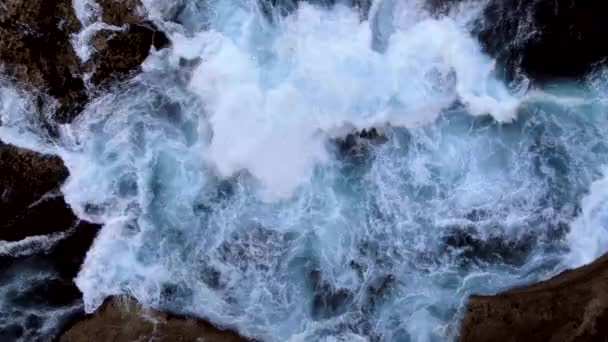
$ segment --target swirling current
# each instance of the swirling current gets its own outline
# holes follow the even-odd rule
[[[71,174],[61,191],[80,218],[104,224],[75,281],[83,295],[86,311],[93,311],[108,295],[127,294],[148,305],[174,312],[195,315],[264,341],[302,340],[439,341],[456,339],[466,297],[473,293],[491,293],[551,276],[561,269],[590,261],[608,247],[605,166],[608,162],[608,117],[605,76],[600,69],[582,84],[557,83],[538,88],[524,81],[508,84],[496,76],[494,59],[484,54],[469,27],[479,16],[479,4],[462,3],[443,16],[432,15],[422,1],[373,1],[366,16],[352,6],[300,3],[287,11],[251,1],[214,0],[209,2],[144,0],[148,15],[169,34],[172,47],[152,53],[143,66],[143,72],[94,99],[73,123],[60,126],[58,137],[49,140],[34,123],[30,97],[5,83],[0,94],[1,140],[61,156]],[[90,22],[90,14],[81,9],[83,23]]]

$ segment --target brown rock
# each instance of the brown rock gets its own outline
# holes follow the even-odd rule
[[[119,31],[103,30],[96,33],[93,38],[92,43],[96,52],[93,58],[91,67],[94,71],[90,81],[94,84],[100,84],[117,79],[123,78],[139,68],[141,64],[147,57],[150,51],[153,46],[159,49],[166,46],[169,43],[167,37],[150,23],[130,24],[125,31]]]
[[[84,72],[94,70],[92,80],[94,85],[121,78],[138,68],[143,61],[147,57],[151,47],[162,48],[168,44],[168,38],[151,23],[145,21],[144,16],[139,12],[140,4],[139,0],[99,0],[102,10],[102,19],[107,23],[118,26],[127,26],[126,31],[102,31],[97,33],[93,40],[97,52],[89,63],[82,65],[71,44],[72,35],[80,31],[81,26],[74,12],[71,0],[0,0],[0,74],[4,74],[16,81],[19,86],[35,93],[45,93],[59,101],[54,120],[60,123],[71,122],[82,110],[88,100],[88,94],[82,76]]]
[[[79,113],[87,99],[83,82],[80,76],[80,68],[79,61],[70,43],[70,35],[80,30],[80,24],[76,17],[70,0],[0,0],[0,61],[1,71],[17,81],[19,85],[29,90],[43,90],[60,102],[56,114],[56,119],[61,122],[68,122]]]
[[[146,21],[142,11],[143,9],[140,0],[99,0],[98,4],[102,7],[102,19],[105,23],[117,26],[127,26],[124,31],[103,30],[96,33],[92,39],[92,43],[95,53],[89,67],[94,71],[90,81],[95,85],[104,84],[110,81],[123,79],[133,71],[137,71],[139,67],[148,55],[152,47],[160,49],[169,44],[168,38],[163,33],[159,31],[153,23]]]
[[[76,323],[61,336],[59,342],[109,342],[146,341],[151,340],[161,342],[195,341],[218,342],[239,342],[248,340],[230,331],[222,330],[204,321],[192,318],[173,316],[153,310],[146,310],[134,300],[126,297],[113,297],[107,299],[98,311]]]
[[[0,142],[0,196],[0,240],[19,240],[28,236],[45,234],[69,229],[78,221],[59,193],[59,187],[68,176],[68,172],[59,157],[46,155],[22,149]]]
[[[139,10],[143,10],[140,0],[98,0],[97,3],[102,7],[102,21],[108,24],[118,26],[142,23],[146,19]]]
[[[566,271],[549,280],[533,285],[515,289],[491,296],[470,296],[461,329],[461,342],[473,341],[477,342],[490,341],[552,341],[556,342],[569,341],[608,341],[608,253],[589,265]]]

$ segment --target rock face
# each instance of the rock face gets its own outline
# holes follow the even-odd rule
[[[60,123],[70,122],[84,107],[90,95],[83,80],[84,73],[94,70],[92,78],[93,85],[106,84],[105,80],[112,80],[125,75],[139,66],[147,56],[152,45],[159,49],[168,44],[168,38],[151,23],[146,22],[138,10],[140,1],[101,0],[102,20],[111,25],[127,27],[122,31],[99,31],[94,38],[96,52],[92,61],[84,63],[79,59],[72,45],[72,36],[81,30],[81,25],[75,14],[71,0],[1,0],[0,5],[0,73],[8,76],[29,91],[42,91],[59,101],[54,119]]]
[[[592,70],[595,64],[604,64],[608,53],[608,46],[605,42],[605,38],[608,34],[608,27],[605,23],[605,14],[608,10],[608,1],[570,0],[491,0],[484,11],[484,18],[480,22],[476,33],[485,49],[489,54],[497,58],[498,62],[504,66],[504,72],[507,79],[512,79],[519,69],[536,81],[543,81],[558,78],[579,78]]]
[[[140,340],[166,342],[183,341],[234,342],[248,341],[248,340],[230,331],[223,331],[204,321],[191,318],[173,316],[153,310],[144,310],[142,306],[132,299],[119,297],[109,298],[94,314],[76,323],[61,336],[59,342],[124,342]]]
[[[59,157],[40,154],[0,142],[0,275],[0,312],[8,316],[0,315],[0,335],[7,341],[20,340],[34,340],[56,334],[59,327],[42,328],[46,321],[63,319],[82,313],[81,294],[73,282],[100,226],[78,220],[59,192],[59,188],[68,176],[68,171]],[[55,242],[57,234],[63,234],[60,240]],[[41,337],[41,330],[47,330]]]
[[[144,23],[129,25],[126,30],[122,31],[103,30],[96,33],[92,40],[93,47],[96,51],[91,68],[93,72],[91,79],[93,84],[98,85],[118,79],[122,79],[132,71],[137,69],[146,58],[152,46],[158,49],[165,47],[168,43],[166,36],[154,28],[151,23]]]
[[[0,335],[3,341],[46,341],[53,340],[61,330],[61,323],[84,315],[82,300],[82,295],[73,281],[79,271],[85,256],[99,230],[99,226],[84,222],[80,222],[70,234],[62,240],[58,241],[50,250],[37,252],[32,254],[18,255],[3,254],[2,241],[0,241],[0,273],[2,277],[0,281]],[[46,218],[52,221],[52,216]]]
[[[140,11],[142,5],[140,0],[98,0],[97,2],[100,6],[102,10],[102,21],[108,24],[118,26],[136,24],[143,22],[145,19],[144,15]]]
[[[566,271],[549,280],[525,287],[514,289],[492,296],[473,296],[469,299],[461,330],[461,342],[504,341],[606,341],[608,337],[608,253],[589,265],[576,269]]]
[[[59,104],[56,115],[57,120],[64,122],[68,121],[82,109],[87,99],[83,80],[79,77],[81,71],[78,58],[74,52],[70,42],[70,36],[80,30],[80,24],[75,15],[71,2],[67,0],[2,0],[0,4],[0,70],[29,90],[42,90],[58,100]]]
[[[146,21],[144,16],[140,11],[142,7],[139,0],[120,1],[116,0],[101,0],[97,2],[102,8],[102,21],[107,24],[126,27],[123,31],[102,30],[96,33],[92,39],[92,44],[95,51],[92,61],[88,66],[93,72],[91,80],[94,85],[105,84],[114,80],[121,79],[128,75],[132,71],[137,69],[148,55],[151,48],[162,49],[168,45],[169,41],[165,34],[158,30],[153,23]]]
[[[0,240],[16,241],[32,235],[42,235],[69,229],[77,222],[76,218],[59,193],[59,187],[68,176],[68,172],[59,157],[43,155],[32,151],[25,150],[0,142],[0,196]]]

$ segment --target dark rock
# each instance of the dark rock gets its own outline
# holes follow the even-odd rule
[[[346,159],[358,159],[363,158],[368,155],[370,146],[375,145],[382,144],[388,141],[388,138],[377,130],[378,129],[372,127],[372,128],[355,131],[342,138],[336,140],[339,150],[341,156]]]
[[[511,239],[504,236],[491,236],[483,238],[476,233],[475,229],[458,228],[460,229],[455,229],[443,238],[443,242],[446,248],[446,251],[456,255],[463,266],[474,264],[490,264],[503,263],[511,265],[523,265],[536,245],[536,239],[532,236],[525,236]]]
[[[22,149],[0,142],[0,198],[0,240],[16,241],[32,235],[41,235],[70,229],[77,223],[77,219],[59,193],[59,187],[68,176],[68,172],[59,157],[46,155]]]
[[[491,55],[503,66],[503,76],[509,80],[515,79],[517,72],[522,71],[536,81],[540,82],[557,78],[576,79],[583,77],[596,66],[605,64],[608,53],[608,46],[604,41],[608,33],[608,27],[605,23],[605,15],[608,11],[608,1],[568,0],[491,0],[485,9],[483,17],[476,30],[483,47]]]
[[[163,33],[159,31],[150,23],[137,24],[129,25],[125,31],[119,31],[103,30],[96,33],[93,38],[92,44],[96,52],[92,60],[91,68],[94,70],[91,80],[93,84],[102,84],[113,80],[122,79],[133,71],[137,70],[141,64],[147,57],[151,48],[161,49],[169,44],[169,40]]]
[[[151,47],[162,48],[169,44],[168,38],[151,23],[145,21],[143,14],[139,12],[140,2],[136,0],[132,1],[101,0],[102,18],[106,23],[118,26],[126,26],[125,31],[102,31],[97,33],[93,39],[93,45],[97,52],[90,62],[83,64],[76,54],[71,43],[72,36],[81,30],[81,25],[74,12],[71,0],[1,0],[0,5],[0,72],[16,82],[19,87],[38,95],[39,111],[47,100],[42,94],[47,94],[58,101],[53,120],[59,123],[71,122],[82,110],[88,101],[89,95],[82,77],[84,73],[93,70],[92,83],[97,85],[122,78],[138,67],[148,55]],[[52,124],[42,122],[50,127],[49,132],[53,133]]]
[[[171,315],[143,307],[133,299],[125,297],[112,297],[107,299],[101,307],[93,314],[88,316],[77,322],[71,327],[58,339],[62,342],[75,342],[110,341],[114,342],[142,340],[152,340],[161,342],[190,341],[228,342],[247,341],[247,339],[227,330],[222,330],[205,321],[193,318]]]
[[[79,271],[87,252],[91,245],[100,227],[86,222],[80,222],[74,230],[65,238],[54,245],[51,250],[45,253],[15,257],[8,255],[0,256],[0,272],[2,276],[0,284],[0,311],[9,312],[8,325],[0,319],[0,336],[8,336],[12,326],[18,324],[22,326],[21,334],[23,340],[34,341],[50,341],[60,332],[61,324],[84,316],[82,296],[73,281]],[[59,324],[43,330],[41,329],[47,320],[56,320]]]
[[[108,24],[118,26],[136,24],[142,23],[145,19],[143,11],[143,7],[140,0],[96,0],[102,9],[102,21]]]
[[[137,71],[142,62],[146,59],[152,47],[160,50],[170,44],[168,37],[153,24],[145,19],[142,6],[139,0],[120,1],[116,0],[102,0],[98,2],[102,9],[102,20],[106,23],[117,26],[122,26],[126,25],[126,29],[122,31],[103,30],[96,33],[92,39],[92,43],[95,53],[92,60],[88,65],[89,69],[94,70],[91,80],[93,84],[97,85],[123,79],[133,71]]]
[[[0,4],[0,70],[14,80],[21,86],[31,91],[44,91],[58,100],[58,107],[55,115],[58,122],[67,122],[80,112],[87,100],[84,83],[80,77],[81,72],[78,58],[74,51],[70,42],[71,35],[80,31],[80,23],[76,17],[70,0],[2,0]]]
[[[474,295],[469,298],[464,319],[462,323],[460,340],[464,342],[505,341],[606,341],[608,337],[608,253],[589,265],[566,271],[549,280],[532,285],[507,291],[493,296],[484,296]]]
[[[309,275],[313,290],[312,315],[314,319],[325,319],[343,314],[352,303],[354,299],[354,294],[346,288],[336,288],[329,282],[324,279],[320,270],[313,270]]]

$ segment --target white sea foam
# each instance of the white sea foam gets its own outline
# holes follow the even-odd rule
[[[393,126],[414,127],[433,122],[442,111],[456,101],[462,102],[471,115],[491,115],[500,122],[512,122],[519,101],[511,96],[501,83],[492,78],[494,62],[482,54],[477,42],[452,18],[433,19],[427,18],[394,31],[384,54],[372,49],[372,31],[368,22],[361,22],[357,13],[345,7],[337,6],[331,11],[324,11],[303,3],[297,12],[280,22],[276,28],[265,37],[258,37],[255,18],[242,18],[239,28],[230,27],[228,32],[202,32],[190,40],[178,35],[174,41],[173,55],[191,58],[197,51],[202,60],[191,79],[190,88],[203,99],[213,134],[209,148],[209,158],[223,176],[230,176],[245,168],[262,183],[267,195],[280,198],[287,198],[301,182],[309,178],[314,166],[327,160],[325,141],[346,127],[358,129],[389,124]],[[399,8],[405,13],[420,9],[415,8]]]
[[[571,226],[571,230],[568,235],[568,240],[570,249],[570,253],[566,261],[569,267],[577,267],[591,262],[606,252],[608,247],[608,177],[606,177],[606,170],[604,170],[604,176],[592,184],[589,192],[582,200],[581,207],[581,211],[576,219]]]
[[[593,225],[578,225],[563,244],[559,228],[573,220],[576,204],[598,175],[599,166],[608,163],[605,101],[574,95],[568,98],[538,90],[512,96],[493,75],[494,62],[485,55],[465,27],[480,9],[464,6],[446,17],[435,18],[425,11],[421,1],[375,1],[367,22],[355,11],[342,6],[323,8],[302,4],[291,15],[267,22],[253,2],[215,0],[205,12],[189,2],[143,1],[152,20],[161,21],[180,16],[180,24],[169,22],[172,49],[155,53],[144,63],[144,73],[116,90],[94,100],[73,124],[61,126],[58,146],[44,147],[60,154],[72,174],[62,189],[69,204],[81,218],[104,224],[76,280],[89,313],[111,294],[129,293],[144,304],[200,316],[266,341],[339,339],[438,340],[453,339],[464,298],[471,293],[490,293],[541,277],[556,264],[549,246],[570,247],[574,253],[591,242],[572,238]],[[359,153],[342,152],[335,142],[351,130],[382,126],[389,142],[359,146]],[[604,200],[593,192],[583,202],[583,217],[602,217],[592,215]],[[0,129],[0,138],[19,142],[21,121]],[[603,192],[601,180],[592,187]]]

